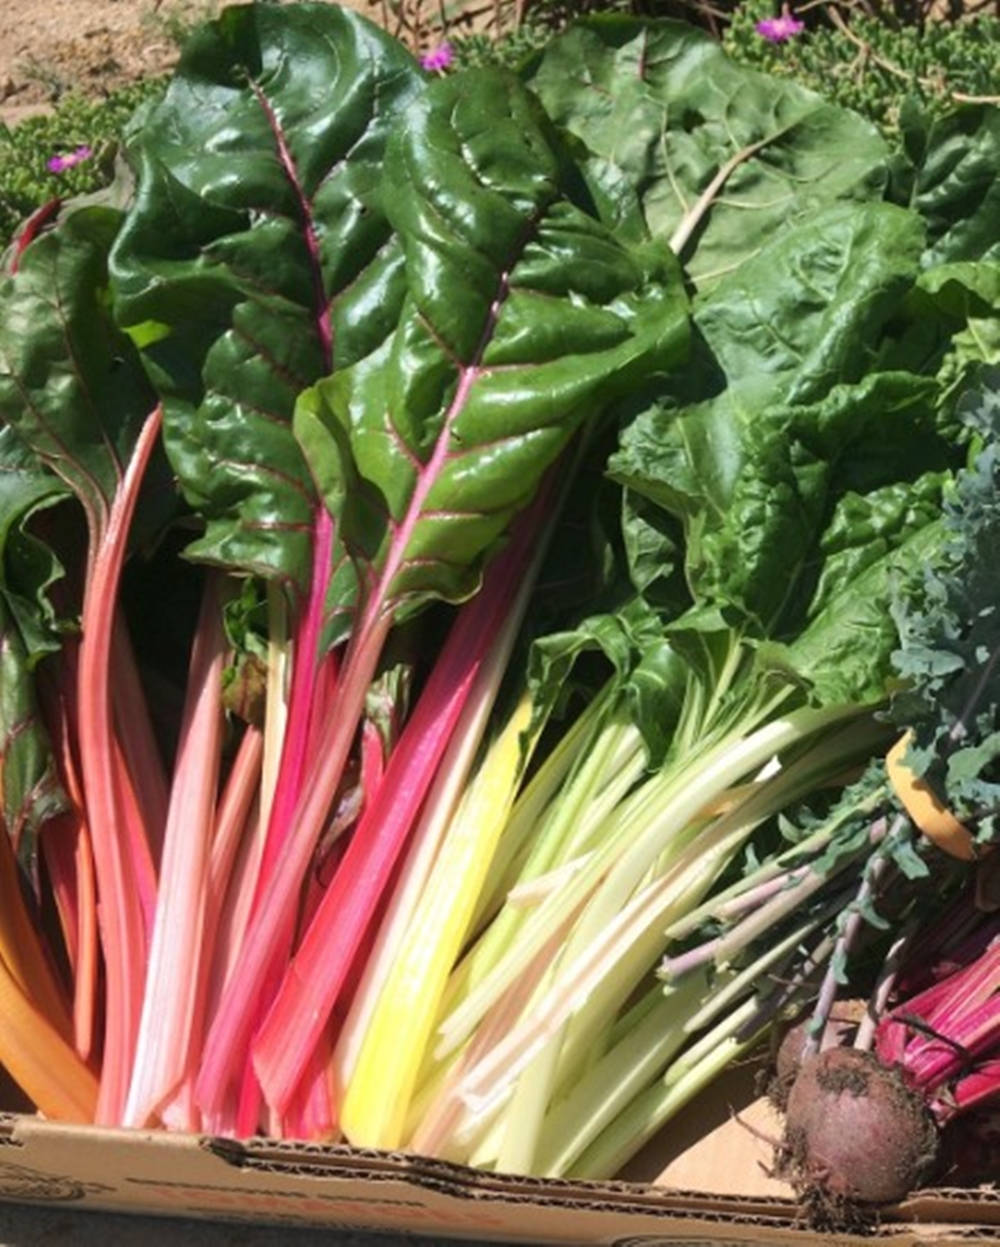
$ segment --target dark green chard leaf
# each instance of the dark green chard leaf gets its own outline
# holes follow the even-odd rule
[[[0,771],[2,803],[0,810],[4,827],[14,842],[18,856],[29,877],[34,877],[38,832],[46,821],[66,808],[66,799],[56,772],[48,737],[38,711],[31,666],[25,645],[13,622],[4,598],[0,595]]]
[[[567,620],[577,618],[581,612],[593,613],[613,609],[623,598],[632,596],[631,586],[621,572],[619,528],[620,492],[605,476],[606,461],[617,439],[617,428],[609,420],[596,437],[586,437],[570,490],[565,500],[534,590],[530,624],[537,635],[565,625]]]
[[[441,81],[411,107],[406,124],[387,149],[385,178],[396,191],[386,207],[405,256],[406,295],[393,336],[371,356],[316,386],[318,397],[305,395],[296,415],[296,430],[330,510],[340,516],[343,540],[367,582],[401,617],[432,597],[461,601],[477,588],[480,563],[530,498],[575,431],[630,387],[678,362],[687,343],[687,316],[678,267],[670,252],[654,243],[630,250],[566,197],[563,162],[542,112],[514,78],[481,71]]]
[[[12,621],[20,633],[32,663],[58,647],[61,623],[47,592],[64,574],[63,566],[53,549],[29,528],[32,517],[66,498],[69,492],[64,484],[41,464],[37,457],[9,426],[0,427],[0,591]]]
[[[626,488],[622,490],[621,507],[621,528],[630,581],[645,600],[670,616],[677,616],[691,603],[683,577],[683,540],[681,528],[676,518],[647,498]]]
[[[81,501],[93,534],[100,533],[140,428],[156,402],[130,341],[112,325],[107,296],[107,255],[122,218],[114,208],[84,208],[65,218],[58,229],[35,240],[24,253],[17,274],[0,282],[0,299],[5,311],[0,326],[0,418]]]
[[[114,250],[116,314],[145,345],[151,374],[169,398],[165,424],[167,450],[187,497],[207,520],[207,533],[189,550],[192,556],[289,580],[305,590],[310,582],[316,491],[290,427],[298,393],[325,375],[370,353],[394,327],[403,293],[401,260],[381,203],[380,172],[387,136],[422,89],[422,74],[403,47],[354,14],[323,3],[287,7],[259,5],[230,9],[190,40],[165,100],[146,117],[136,145],[141,172],[137,201]]]
[[[922,526],[915,516],[915,524],[892,536],[892,542],[879,557],[872,551],[866,555],[863,568],[853,575],[838,576],[835,590],[821,608],[811,610],[807,625],[785,649],[788,661],[810,684],[815,693],[825,703],[849,702],[876,703],[885,697],[888,687],[888,659],[898,644],[897,628],[888,608],[897,587],[916,568],[937,556],[943,535],[939,521],[924,516]],[[932,489],[940,482],[928,482]]]
[[[892,194],[919,213],[927,224],[929,242],[924,262],[929,266],[951,261],[1000,259],[1000,110],[991,104],[957,107],[950,115],[931,121],[911,107],[902,119],[908,166]]]
[[[922,274],[918,284],[918,292],[924,296],[921,308],[913,314],[926,323],[934,316],[950,319],[951,337],[937,373],[949,398],[960,394],[973,383],[982,364],[1000,365],[1000,261],[959,261],[930,268]]]
[[[529,657],[528,680],[538,704],[544,704],[559,690],[583,655],[600,655],[600,672],[603,680],[610,672],[620,684],[627,682],[647,655],[654,670],[657,653],[664,643],[663,623],[638,595],[613,613],[594,613],[580,620],[575,626],[534,639]]]
[[[46,820],[65,808],[65,796],[57,777],[47,736],[36,705],[33,670],[38,657],[53,645],[45,599],[33,596],[36,550],[47,570],[37,587],[41,588],[57,575],[53,557],[22,530],[33,514],[61,499],[66,493],[58,480],[42,468],[9,428],[0,428],[0,799],[0,815],[26,869],[33,878],[37,833]],[[19,575],[27,561],[29,576]],[[26,578],[30,596],[24,594]]]
[[[682,23],[639,21],[616,16],[587,20],[550,42],[527,78],[555,122],[580,142],[584,172],[602,216],[633,238],[674,239],[693,281],[700,286],[737,266],[793,223],[836,199],[879,199],[885,185],[887,149],[873,128],[856,115],[833,106],[791,82],[768,77],[731,63],[713,38]],[[697,205],[706,192],[713,202],[702,217]]]
[[[924,234],[916,216],[886,205],[832,205],[768,241],[767,245],[696,305],[696,322],[731,384],[750,397],[779,395],[788,402],[803,403],[821,400],[833,385],[865,380],[871,356],[888,319],[916,277]]]
[[[892,331],[882,345],[874,368],[879,371],[905,370],[934,380],[939,428],[944,435],[959,440],[967,435],[955,417],[955,401],[975,382],[982,365],[1000,363],[1000,263],[986,260],[945,262],[923,270],[894,317]]]

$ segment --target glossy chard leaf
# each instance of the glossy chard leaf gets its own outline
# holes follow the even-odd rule
[[[380,172],[387,136],[422,89],[423,76],[405,49],[359,16],[324,3],[292,6],[256,5],[230,9],[191,39],[163,102],[147,116],[135,146],[141,172],[137,199],[113,253],[117,315],[141,343],[158,388],[167,395],[164,440],[185,494],[207,521],[206,532],[189,551],[193,557],[278,577],[309,589],[316,505],[314,485],[289,427],[298,393],[333,371],[369,354],[394,327],[403,290],[401,260],[381,203]]]
[[[543,115],[530,95],[509,76],[479,71],[438,82],[408,113],[406,128],[391,141],[386,159],[387,210],[405,257],[406,295],[394,335],[368,358],[322,382],[299,408],[299,435],[365,584],[365,597],[400,617],[432,597],[458,601],[473,593],[481,564],[577,429],[622,391],[679,361],[687,341],[686,303],[675,258],[661,245],[628,248],[566,197],[563,163]]]
[[[108,300],[107,254],[122,218],[115,209],[95,207],[72,212],[54,231],[37,238],[23,254],[17,273],[0,282],[0,418],[81,501],[93,536],[101,532],[138,432],[155,401],[131,343],[112,323]]]
[[[791,82],[759,74],[730,62],[714,39],[695,29],[674,21],[639,21],[615,16],[582,21],[549,44],[527,77],[552,119],[582,145],[584,173],[603,217],[632,238],[670,238],[698,287],[734,268],[795,222],[833,201],[880,199],[886,179],[887,148],[872,127],[856,115],[836,107]]]

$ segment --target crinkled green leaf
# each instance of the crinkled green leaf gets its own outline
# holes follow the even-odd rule
[[[963,106],[929,124],[912,124],[908,134],[908,155],[912,166],[905,201],[925,219],[928,230],[928,249],[924,260],[928,266],[953,261],[1000,258],[1000,110],[991,104]]]
[[[842,499],[914,480],[940,466],[948,448],[934,432],[934,381],[907,373],[866,373],[866,360],[876,353],[891,313],[915,278],[922,240],[919,223],[910,215],[885,205],[835,206],[776,241],[698,301],[694,314],[702,350],[714,359],[701,401],[690,402],[692,385],[675,398],[668,393],[627,427],[609,469],[618,481],[680,518],[684,526],[686,574],[696,602],[721,608],[760,636],[793,636],[807,618],[809,602],[822,575],[822,553],[844,555],[849,539],[835,510]],[[868,506],[867,532],[857,531],[850,545],[867,545],[878,506]],[[882,537],[902,536],[888,514],[880,521]],[[830,523],[835,525],[828,551],[819,542]]]
[[[47,735],[39,715],[28,652],[0,593],[0,780],[1,815],[8,834],[12,837],[20,860],[30,877],[34,877],[37,833],[46,820],[66,808],[66,799],[57,775]]]
[[[768,77],[730,62],[714,39],[692,27],[673,21],[638,21],[616,16],[582,21],[549,44],[528,77],[552,118],[582,144],[584,173],[603,217],[632,236],[671,239],[721,169],[735,164],[682,254],[690,275],[698,286],[742,263],[792,224],[838,199],[879,199],[885,182],[887,149],[873,128],[856,115],[833,106],[786,79]]]
[[[918,286],[939,315],[947,315],[955,326],[938,374],[949,396],[962,393],[973,381],[981,365],[1000,365],[1000,260],[988,261],[959,261],[931,268],[922,275]],[[930,319],[925,311],[923,319]]]
[[[559,706],[581,688],[588,701],[611,682],[615,691],[608,701],[609,708],[625,707],[629,718],[642,732],[651,761],[658,763],[667,751],[673,730],[682,711],[690,674],[686,659],[665,634],[661,620],[640,597],[635,597],[612,614],[590,614],[573,627],[535,639],[530,651],[527,676],[539,717],[559,711]]]
[[[946,473],[927,471],[913,480],[896,481],[864,493],[852,489],[840,496],[818,543],[821,568],[809,605],[809,614],[813,618],[835,603],[844,586],[853,583],[897,546],[938,518],[944,489],[948,478]]]
[[[481,565],[580,426],[626,390],[679,361],[687,342],[687,311],[678,266],[669,251],[654,244],[631,249],[572,203],[564,186],[564,159],[536,102],[512,76],[481,70],[437,82],[412,108],[387,150],[385,177],[396,193],[386,206],[405,258],[406,295],[393,336],[371,356],[319,383],[321,431],[314,424],[302,442],[314,477],[339,521],[342,538],[367,593],[400,618],[433,597],[457,602],[477,589]]]
[[[831,206],[769,240],[762,250],[698,303],[695,320],[727,377],[743,391],[769,396],[780,391],[785,401],[800,403],[821,399],[834,384],[862,381],[887,321],[916,277],[924,235],[918,217],[885,204]]]
[[[955,418],[955,400],[974,383],[982,365],[1000,363],[1000,264],[996,261],[958,261],[936,265],[923,271],[896,315],[893,334],[884,343],[876,366],[880,370],[907,370],[935,380],[938,393],[936,401],[940,429],[953,439],[964,436],[959,422]]]
[[[422,74],[403,47],[354,13],[317,3],[292,6],[258,5],[230,9],[191,38],[164,101],[147,115],[135,143],[141,171],[137,200],[114,251],[118,317],[147,340],[146,357],[157,386],[169,396],[164,440],[187,498],[207,520],[206,534],[189,550],[192,556],[289,580],[304,589],[310,578],[316,491],[290,426],[297,395],[332,370],[371,353],[395,325],[402,293],[401,260],[382,207],[379,183],[386,138],[421,89]]]
[[[683,579],[683,540],[680,526],[675,517],[640,494],[624,489],[622,493],[622,508],[621,527],[630,578],[632,583],[645,600],[672,616],[682,613],[690,603]]]
[[[826,702],[878,702],[887,695],[890,658],[898,644],[897,629],[889,608],[895,590],[914,570],[937,556],[943,537],[940,523],[932,520],[903,533],[880,557],[867,556],[862,570],[842,577],[822,608],[813,613],[804,629],[787,648],[788,661],[809,681],[816,695]]]
[[[65,485],[42,465],[33,453],[17,436],[12,427],[0,427],[0,595],[4,598],[11,623],[17,628],[32,664],[43,654],[58,647],[57,622],[46,590],[63,576],[63,567],[52,548],[30,531],[28,524],[34,514],[57,503],[68,495]]]

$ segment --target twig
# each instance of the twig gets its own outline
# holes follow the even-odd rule
[[[716,13],[708,3],[704,0],[695,0],[694,8],[699,15],[706,23],[713,37],[717,39],[721,39],[721,34],[719,24]]]
[[[894,63],[883,58],[872,49],[870,44],[855,34],[834,5],[829,5],[828,12],[830,19],[838,31],[870,58],[873,62],[890,74],[908,81],[914,80],[914,76]],[[926,80],[915,79],[923,85],[928,85]]]
[[[711,206],[715,198],[733,171],[779,136],[771,135],[738,151],[723,164],[693,206],[682,218],[669,241],[669,246],[675,255],[679,255]]]
[[[704,0],[683,0],[684,6],[697,12],[721,22],[729,22],[732,18],[732,13],[718,8]],[[812,4],[827,3],[829,0],[812,0]]]
[[[957,92],[951,92],[951,99],[958,103],[992,105],[1000,104],[1000,96],[996,95],[974,95]]]

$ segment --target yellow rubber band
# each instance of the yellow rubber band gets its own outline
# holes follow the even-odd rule
[[[978,856],[974,838],[968,830],[942,802],[922,778],[916,776],[902,760],[909,746],[912,734],[908,731],[890,750],[886,757],[886,769],[890,783],[907,813],[918,829],[943,851],[960,860],[973,862]]]

